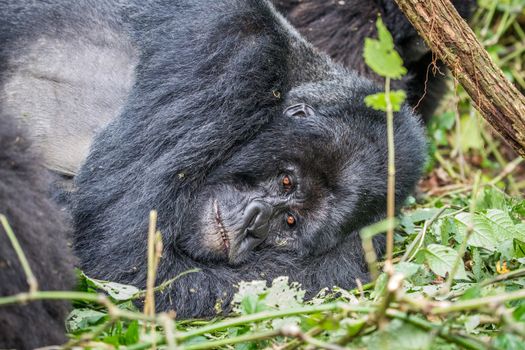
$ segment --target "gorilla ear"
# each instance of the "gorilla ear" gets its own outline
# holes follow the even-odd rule
[[[289,107],[284,110],[283,114],[287,117],[304,118],[313,116],[315,114],[315,110],[310,106],[306,104],[302,103],[298,104],[296,104]]]

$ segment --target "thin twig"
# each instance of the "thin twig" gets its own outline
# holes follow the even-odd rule
[[[167,280],[156,287],[153,290],[155,293],[164,291],[167,288],[173,283],[180,278],[188,274],[192,273],[201,272],[201,268],[196,268],[188,270],[187,270],[179,274],[172,278]],[[131,300],[139,299],[145,297],[147,293],[147,290],[142,290],[133,295],[130,299]]]
[[[474,230],[473,223],[473,219],[467,227],[465,235],[461,244],[455,260],[450,272],[448,276],[445,284],[441,291],[441,295],[445,295],[449,293],[456,274],[459,268],[463,262],[463,257],[465,253],[467,248],[467,244]],[[478,192],[480,187],[481,177],[481,173],[479,170],[476,175],[471,195],[470,206],[470,211],[471,215],[475,215],[476,204]]]
[[[0,213],[0,221],[15,251],[19,261],[26,276],[26,280],[29,286],[29,293],[34,293],[38,291],[38,282],[32,271],[32,270],[24,252],[20,245],[18,240],[8,221],[6,216]]]
[[[510,292],[497,295],[462,301],[458,301],[453,303],[448,302],[444,302],[438,303],[436,307],[431,308],[430,313],[435,314],[446,314],[454,312],[474,310],[484,306],[490,305],[499,304],[506,302],[525,299],[525,290],[517,290],[519,291]]]
[[[428,229],[446,210],[451,207],[447,205],[442,208],[435,214],[429,220],[425,221],[423,228],[418,234],[408,247],[405,252],[405,253],[399,262],[408,262],[412,260],[415,256],[422,245],[424,241],[425,236]],[[417,248],[415,247],[417,244]]]
[[[387,76],[385,83],[385,94],[387,117],[387,130],[388,152],[388,171],[387,194],[387,218],[391,223],[394,219],[395,215],[395,176],[396,172],[395,163],[395,149],[393,117],[394,117],[390,94],[390,78]],[[393,225],[389,225],[387,233],[386,261],[390,264],[392,264],[394,236],[394,229]]]
[[[149,223],[147,245],[147,275],[146,292],[146,296],[144,306],[144,313],[149,316],[153,316],[155,312],[155,302],[154,293],[156,269],[155,262],[155,236],[156,232],[157,212],[152,210],[149,217]]]

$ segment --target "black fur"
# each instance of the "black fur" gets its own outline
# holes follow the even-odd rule
[[[89,156],[76,180],[77,192],[73,194],[73,214],[77,230],[75,248],[88,275],[144,287],[146,279],[146,238],[149,211],[157,208],[165,246],[156,282],[161,283],[190,268],[199,267],[203,271],[182,277],[157,298],[159,309],[175,309],[180,317],[212,316],[217,300],[225,310],[239,280],[268,279],[284,274],[301,283],[310,296],[325,286],[354,287],[356,278],[368,280],[357,230],[385,216],[387,170],[386,125],[384,114],[365,107],[363,98],[380,90],[374,84],[335,64],[305,41],[278,15],[270,4],[262,0],[158,1],[128,3],[117,19],[129,34],[140,53],[135,83],[121,115],[96,137]],[[418,179],[424,159],[425,146],[419,121],[406,106],[395,117],[397,176],[397,203],[401,204]],[[292,188],[281,188],[284,174],[289,174],[295,183]],[[253,202],[269,207],[252,216]],[[286,217],[293,214],[297,222],[293,228],[286,227]],[[302,103],[299,113],[284,112],[288,107]],[[221,228],[229,238],[221,240]],[[101,11],[96,16],[108,16]]]
[[[49,182],[48,174],[39,164],[39,158],[29,150],[29,142],[22,131],[14,125],[10,118],[0,114],[0,213],[6,215],[37,279],[41,290],[56,290],[71,289],[74,285],[73,261],[66,240],[66,235],[69,231],[64,216],[47,197]],[[0,349],[30,349],[47,345],[59,344],[65,341],[64,330],[64,321],[68,311],[68,304],[64,302],[51,302],[43,301],[17,306],[0,307]],[[26,278],[16,254],[3,228],[0,225],[0,297],[28,291]]]
[[[393,0],[344,0],[273,0],[278,9],[282,11],[296,28],[314,45],[330,55],[334,60],[376,81],[384,81],[365,65],[362,50],[366,37],[374,37],[376,33],[376,16],[381,15],[386,25],[393,34],[396,47],[404,61],[408,71],[407,77],[400,81],[394,82],[394,88],[408,90],[408,103],[413,106],[417,106],[417,110],[426,121],[431,117],[445,91],[445,79],[446,67],[441,61],[436,60],[436,71],[432,65],[432,55],[420,37],[399,9]],[[469,18],[476,1],[472,0],[454,0],[454,4],[459,13],[465,18]]]

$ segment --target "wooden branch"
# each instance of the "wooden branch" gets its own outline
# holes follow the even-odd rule
[[[453,74],[465,89],[482,115],[522,157],[525,157],[525,97],[505,77],[500,69],[496,66],[471,29],[460,16],[449,0],[395,0],[400,8],[431,49],[450,69]]]

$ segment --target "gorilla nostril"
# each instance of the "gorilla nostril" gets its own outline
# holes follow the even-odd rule
[[[301,104],[296,104],[289,107],[284,110],[283,114],[288,117],[304,118],[313,116],[315,113],[314,109],[310,106],[304,103],[299,103]]]
[[[256,238],[263,239],[267,237],[269,230],[269,221],[272,214],[272,206],[261,201],[253,201],[246,207],[245,214],[245,223],[244,228],[248,234]]]

